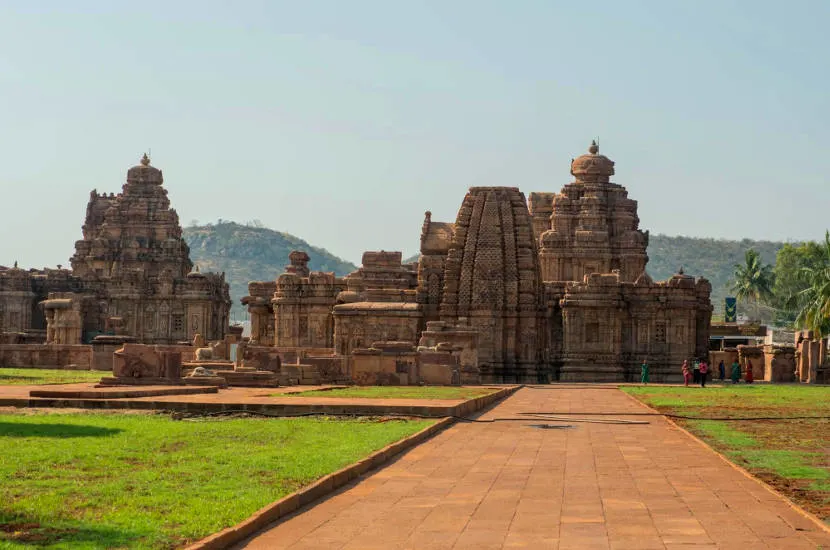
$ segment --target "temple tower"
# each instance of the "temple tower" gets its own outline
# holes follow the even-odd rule
[[[147,276],[155,277],[166,271],[174,277],[185,277],[193,267],[189,257],[189,248],[182,237],[182,231],[176,211],[171,208],[166,189],[162,187],[163,179],[161,170],[150,165],[150,160],[145,153],[139,164],[129,169],[120,195],[91,193],[83,229],[83,239],[76,242],[76,251],[71,260],[73,274],[80,277],[116,277],[125,272],[140,270]]]
[[[599,146],[593,141],[587,153],[573,160],[571,164],[572,183],[565,185],[558,194],[531,193],[530,206],[540,247],[540,262],[543,281],[582,281],[586,275],[619,271],[621,282],[633,282],[644,272],[647,261],[648,233],[640,231],[637,213],[637,202],[628,198],[628,191],[622,186],[609,181],[614,172],[614,162],[599,153]]]
[[[524,195],[515,187],[472,187],[466,195],[458,214],[446,261],[443,294],[440,309],[441,320],[478,329],[480,333],[478,348],[482,382],[534,382],[538,380],[541,349],[544,343],[540,342],[541,300],[539,266],[531,221]]]

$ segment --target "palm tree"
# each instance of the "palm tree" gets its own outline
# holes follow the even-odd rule
[[[809,285],[799,294],[801,308],[796,319],[796,324],[816,332],[818,336],[822,337],[830,333],[830,230],[825,234],[825,241],[822,248],[821,259],[816,265],[803,268],[802,273]]]
[[[735,281],[732,287],[736,297],[739,301],[749,304],[754,304],[756,317],[758,313],[758,304],[770,301],[773,295],[772,291],[774,279],[772,266],[763,264],[759,253],[753,249],[748,249],[745,254],[745,261],[744,265],[736,264],[734,273]]]

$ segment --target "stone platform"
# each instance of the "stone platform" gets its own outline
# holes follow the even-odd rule
[[[173,391],[213,389],[208,393],[177,393],[136,397],[38,397],[30,395],[32,391],[58,391],[54,386],[0,386],[0,406],[102,409],[160,410],[193,413],[216,413],[236,411],[257,413],[276,416],[285,416],[319,414],[367,416],[389,415],[420,416],[434,418],[469,415],[514,392],[520,386],[500,386],[494,394],[468,400],[339,398],[335,397],[289,397],[280,395],[306,390],[328,389],[333,386],[297,386],[274,388],[232,388],[218,390],[214,387],[171,386],[166,388]],[[95,390],[94,384],[64,384],[61,389],[68,394]],[[136,391],[147,390],[152,387],[131,388]],[[114,391],[126,389],[122,387],[109,390]]]
[[[218,388],[214,386],[183,387],[179,386],[172,387],[168,386],[144,386],[138,387],[116,386],[105,386],[86,389],[71,388],[37,389],[29,391],[29,397],[38,398],[69,399],[112,399],[135,398],[181,395],[209,394],[218,392]]]
[[[214,370],[214,375],[224,378],[227,382],[228,386],[235,387],[268,388],[274,388],[279,387],[279,377],[274,373],[267,371],[250,371],[228,370]]]

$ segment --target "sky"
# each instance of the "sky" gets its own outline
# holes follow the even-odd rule
[[[557,191],[570,180],[569,163],[599,137],[601,152],[616,162],[616,180],[638,201],[641,228],[670,235],[781,240],[820,239],[828,227],[830,155],[830,32],[830,1],[685,1],[423,0],[418,2],[343,0],[265,1],[0,1],[0,265],[39,267],[67,264],[80,233],[90,190],[119,192],[129,169],[146,150],[163,173],[171,201],[184,225],[228,220],[260,223],[297,236],[357,264],[364,250],[402,250],[405,256],[416,253],[425,210],[433,211],[433,220],[453,221],[468,186],[517,186],[523,191]]]

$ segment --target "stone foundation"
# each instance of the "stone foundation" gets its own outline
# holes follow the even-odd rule
[[[91,370],[93,362],[93,351],[91,346],[79,344],[75,345],[43,344],[38,345],[28,344],[10,344],[0,346],[0,367],[13,368],[37,368],[58,369]],[[110,360],[110,369],[112,365]]]

